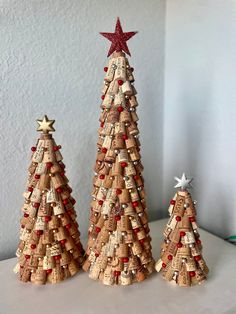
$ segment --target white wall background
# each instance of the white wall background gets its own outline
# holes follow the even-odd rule
[[[235,95],[236,71],[236,0],[169,0],[166,7],[165,60],[164,132],[163,196],[169,200],[173,192],[170,187],[173,183],[172,177],[185,171],[195,177],[194,184],[194,194],[198,202],[198,216],[201,225],[212,232],[224,237],[231,234],[236,234],[236,118],[236,99]]]
[[[100,91],[104,75],[103,68],[106,64],[106,57],[110,43],[99,35],[99,31],[113,32],[117,16],[120,16],[125,31],[139,30],[139,34],[128,42],[132,56],[131,63],[135,69],[136,87],[138,91],[140,124],[143,160],[145,167],[146,189],[148,193],[150,218],[155,219],[162,214],[156,210],[161,208],[162,182],[162,163],[163,97],[165,0],[146,1],[124,0],[85,0],[40,0],[13,0],[11,1],[0,1],[0,75],[1,79],[0,92],[0,168],[1,172],[0,189],[1,193],[0,204],[0,259],[13,256],[18,242],[19,234],[20,209],[23,203],[22,194],[26,186],[27,170],[30,160],[30,148],[35,144],[37,137],[35,120],[46,113],[49,118],[56,119],[54,136],[57,143],[63,146],[62,152],[67,169],[67,173],[77,201],[78,216],[82,237],[86,236],[88,224],[90,193],[92,189],[93,166],[95,159],[100,99]]]

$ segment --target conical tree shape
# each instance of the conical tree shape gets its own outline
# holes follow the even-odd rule
[[[181,179],[175,178],[178,182],[175,187],[180,189],[175,195],[173,199],[171,200],[169,210],[170,218],[164,232],[165,240],[161,247],[161,254],[160,258],[156,263],[155,267],[158,272],[162,270],[163,272],[163,277],[168,281],[177,285],[187,287],[198,283],[199,284],[206,280],[206,276],[209,270],[202,256],[202,246],[196,220],[195,202],[192,201],[191,195],[187,190],[192,180],[186,178],[184,173]]]
[[[53,126],[54,121],[45,117],[41,120],[37,120],[39,125],[38,130],[42,132],[36,146],[31,148],[32,154],[26,191],[23,195],[25,200],[22,210],[25,216],[21,219],[20,242],[16,254],[18,258],[18,263],[14,270],[20,274],[20,280],[24,282],[30,281],[36,284],[55,283],[59,282],[77,273],[82,265],[84,252],[80,240],[80,235],[74,207],[75,201],[71,196],[72,189],[68,186],[68,180],[65,175],[65,166],[62,161],[62,156],[60,152],[61,146],[57,146],[52,136],[49,132],[54,130]]]
[[[83,267],[88,272],[91,279],[99,279],[106,285],[120,284],[127,285],[144,280],[154,270],[154,264],[152,256],[145,199],[144,182],[141,174],[143,169],[140,153],[140,144],[138,136],[139,132],[137,123],[138,119],[136,108],[138,104],[135,96],[136,92],[132,83],[134,82],[133,71],[124,53],[120,52],[114,52],[109,59],[108,66],[104,69],[106,73],[104,85],[102,92],[102,112],[100,118],[99,139],[97,144],[98,150],[96,160],[93,186],[89,232],[88,231],[87,258]]]

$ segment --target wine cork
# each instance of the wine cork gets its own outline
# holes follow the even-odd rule
[[[174,209],[173,212],[174,214],[179,216],[183,216],[185,210],[184,206],[185,202],[185,193],[182,193],[181,195],[181,191],[179,191],[176,198],[175,203]]]
[[[57,241],[59,241],[63,240],[67,238],[67,232],[64,227],[59,227],[57,232],[56,235]]]
[[[117,67],[116,64],[116,59],[112,58],[110,60],[109,58],[108,69],[105,76],[104,80],[110,82],[113,80],[116,67]]]
[[[176,229],[172,231],[170,235],[170,240],[175,243],[177,243],[175,244],[179,243],[180,237],[180,231],[177,229]]]
[[[53,256],[57,256],[61,254],[61,248],[60,244],[55,242],[55,243],[52,244],[50,248],[50,255]]]
[[[118,156],[118,162],[127,162],[128,160],[128,154],[126,149],[120,149]]]
[[[139,118],[135,110],[131,111],[131,117],[134,122],[136,122],[140,119]]]
[[[133,95],[133,90],[131,85],[129,81],[127,81],[123,83],[122,86],[122,92],[126,95],[130,96]]]
[[[121,175],[122,173],[122,169],[120,163],[119,164],[118,160],[116,160],[112,167],[111,175],[114,176]]]
[[[141,159],[141,157],[139,153],[136,148],[133,148],[131,149],[129,154],[132,161],[136,161],[140,159]]]
[[[186,269],[188,272],[193,271],[197,270],[196,269],[196,264],[194,259],[190,257],[186,259],[188,260],[187,261],[185,265],[186,265]]]
[[[51,275],[51,283],[53,283],[53,284],[61,282],[63,279],[63,272],[59,264],[54,268],[53,269]]]
[[[23,283],[24,282],[30,281],[31,274],[31,270],[29,268],[25,267],[24,267],[22,272],[20,274],[20,279]]]
[[[121,194],[118,195],[118,197],[120,201],[120,203],[121,203],[125,204],[130,202],[130,195],[128,191],[129,190],[124,189],[120,190],[122,191]]]
[[[135,147],[137,147],[136,141],[134,137],[131,135],[125,140],[125,142],[126,148],[129,149]]]
[[[22,218],[21,223],[21,224],[26,226],[24,227],[28,230],[32,230],[33,228],[35,223],[35,219],[34,218],[29,216],[30,217],[26,217],[28,218],[24,220]]]
[[[110,174],[109,172],[109,175],[106,175],[104,180],[103,181],[103,188],[110,189],[112,186],[113,182],[113,178]]]
[[[82,267],[85,272],[87,272],[89,270],[91,263],[88,258],[87,258],[83,264],[83,266]]]
[[[129,204],[125,204],[127,205],[124,209],[124,214],[128,216],[132,216],[135,215],[135,210],[131,203],[127,203]]]
[[[188,258],[190,255],[190,248],[188,247],[184,247],[184,246],[182,247],[177,250],[177,254],[181,256],[183,258]]]
[[[128,123],[132,121],[131,115],[129,111],[126,109],[124,109],[120,114],[120,122],[123,123]]]
[[[118,121],[120,122],[115,123],[115,134],[122,134],[122,135],[126,133],[125,123]]]
[[[138,189],[133,188],[130,192],[130,195],[132,202],[137,201],[139,201],[140,197],[139,198],[139,194],[137,190]]]
[[[134,182],[133,176],[126,176],[125,179],[125,185],[126,189],[131,189],[136,187],[135,180]]]
[[[121,56],[116,59],[116,65],[117,67],[115,71],[114,80],[119,80],[126,81],[126,62],[125,57]]]
[[[104,161],[110,163],[114,163],[116,158],[116,155],[113,149],[109,149],[109,151],[108,149],[105,155],[104,160]]]
[[[65,244],[65,249],[68,251],[74,248],[74,242],[72,238],[67,238]]]
[[[125,240],[124,238],[125,243],[133,243],[134,239],[134,235],[132,230],[126,230]]]
[[[40,203],[42,196],[41,190],[36,187],[35,187],[32,193],[31,192],[30,201],[32,202],[36,202]]]
[[[72,277],[74,275],[78,272],[79,268],[78,262],[77,264],[75,260],[71,260],[71,261],[68,265],[68,269]]]
[[[51,176],[52,183],[54,188],[56,189],[64,185],[65,183],[64,178],[60,175],[57,173],[55,175]]]
[[[51,216],[51,219],[48,223],[48,228],[51,229],[57,229],[60,225],[59,218],[56,216]]]
[[[127,230],[131,230],[131,225],[130,220],[128,216],[122,215],[120,220],[117,223],[117,230],[121,231],[122,232],[126,232]]]
[[[138,242],[140,241],[136,241],[134,242],[133,243],[132,248],[131,248],[134,255],[138,255],[142,253],[142,247],[140,243]]]
[[[41,190],[45,190],[49,188],[50,186],[50,178],[48,174],[43,174],[39,176],[41,177],[40,178],[38,184],[38,188]]]
[[[146,234],[144,230],[140,230],[137,234],[137,236],[138,240],[145,239],[146,238]]]
[[[71,220],[68,214],[66,212],[62,215],[60,215],[60,219],[62,226],[65,226],[71,223]]]
[[[113,215],[110,215],[106,221],[105,221],[104,225],[107,230],[112,231],[116,230],[116,220],[115,220]]]
[[[196,280],[197,280],[199,284],[201,284],[206,280],[206,276],[204,274],[201,269],[196,269],[195,274]]]
[[[136,278],[138,282],[140,282],[146,279],[145,273],[143,269],[144,268],[139,268],[136,273]]]
[[[122,271],[121,273],[120,280],[120,284],[123,285],[128,285],[132,284],[132,276],[130,272],[128,271]]]
[[[35,173],[37,168],[39,164],[40,164],[44,165],[42,163],[36,164],[38,163],[31,162],[30,166],[28,167],[28,171],[30,174],[34,174]]]
[[[111,147],[112,141],[112,137],[109,135],[110,136],[106,135],[103,142],[102,147],[108,149],[112,148]],[[104,153],[100,153],[98,154],[97,155],[97,159],[102,161],[104,159],[105,155]],[[101,157],[101,159],[98,158],[98,155],[102,156]]]
[[[117,94],[119,87],[118,83],[115,79],[114,81],[112,81],[109,85],[107,92],[107,94],[111,96],[115,96],[115,94]]]
[[[117,133],[115,136],[115,137],[112,142],[112,146],[113,150],[120,149],[121,149],[125,148],[125,141],[124,143],[123,135],[121,133]]]
[[[180,272],[179,273],[177,280],[177,282],[179,285],[180,286],[187,287],[191,285],[190,283],[190,279],[189,275],[186,270],[186,266],[183,264]]]
[[[186,231],[185,233],[185,237],[184,235],[183,240],[184,244],[190,244],[195,243],[195,238],[192,232]]]
[[[124,189],[125,187],[125,183],[123,179],[123,176],[121,175],[116,175],[114,178],[113,182],[112,183],[112,188],[115,189]]]
[[[129,103],[131,107],[137,107],[138,105],[138,103],[136,97],[133,95],[132,94],[129,98]]]
[[[119,122],[119,115],[120,115],[116,108],[111,108],[107,116],[107,122],[110,123],[114,124],[118,122]]]
[[[131,121],[128,127],[127,128],[130,135],[138,135],[139,133],[139,131],[135,122]]]
[[[54,257],[48,256],[44,256],[43,261],[43,270],[53,269],[55,266],[55,262],[53,258]]]
[[[52,187],[51,186],[50,190],[47,191],[46,198],[46,202],[48,203],[52,203],[57,201],[57,195],[55,189]],[[43,198],[42,199],[43,201]]]
[[[31,255],[28,263],[28,269],[29,267],[32,271],[32,269],[36,269],[37,268],[39,263],[38,258],[39,257]]]
[[[32,162],[38,163],[42,162],[44,151],[44,140],[38,140],[37,146],[32,158]]]
[[[112,268],[111,266],[107,266],[104,272],[103,280],[103,284],[106,285],[113,285],[114,283],[114,276],[112,272]]]
[[[124,172],[125,176],[132,176],[136,174],[136,170],[134,166],[131,162],[128,162],[127,164],[127,168],[126,166]]]
[[[146,212],[142,212],[141,215],[139,215],[141,223],[144,225],[148,223],[148,217]]]
[[[120,258],[124,257],[128,257],[128,245],[124,243],[125,244],[120,243],[122,244],[119,244],[119,246],[117,250],[117,254],[119,257]]]

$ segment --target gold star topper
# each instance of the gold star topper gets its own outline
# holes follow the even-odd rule
[[[44,115],[43,119],[42,120],[38,119],[37,120],[38,125],[39,125],[37,129],[37,131],[42,131],[40,132],[45,133],[54,132],[55,130],[53,126],[53,125],[55,121],[56,120],[49,120],[47,116],[48,115]]]

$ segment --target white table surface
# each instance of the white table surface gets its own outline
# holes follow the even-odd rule
[[[77,275],[58,284],[52,285],[37,286],[29,283],[23,283],[18,280],[16,275],[11,271],[16,262],[16,258],[5,260],[0,262],[0,314],[16,313],[19,314],[37,313],[52,314],[56,313],[71,314],[75,313],[80,314],[109,314],[134,314],[154,314],[171,313],[175,314],[194,313],[215,314],[219,313],[236,314],[236,247],[209,233],[203,230],[200,230],[201,239],[203,244],[203,255],[210,269],[210,273],[208,279],[204,284],[188,288],[174,286],[164,280],[161,275],[156,272],[143,282],[127,286],[105,286],[99,281],[95,281],[89,278],[87,273],[81,271]],[[162,232],[167,220],[160,220],[150,223],[154,258],[158,258],[160,245],[163,239]]]

